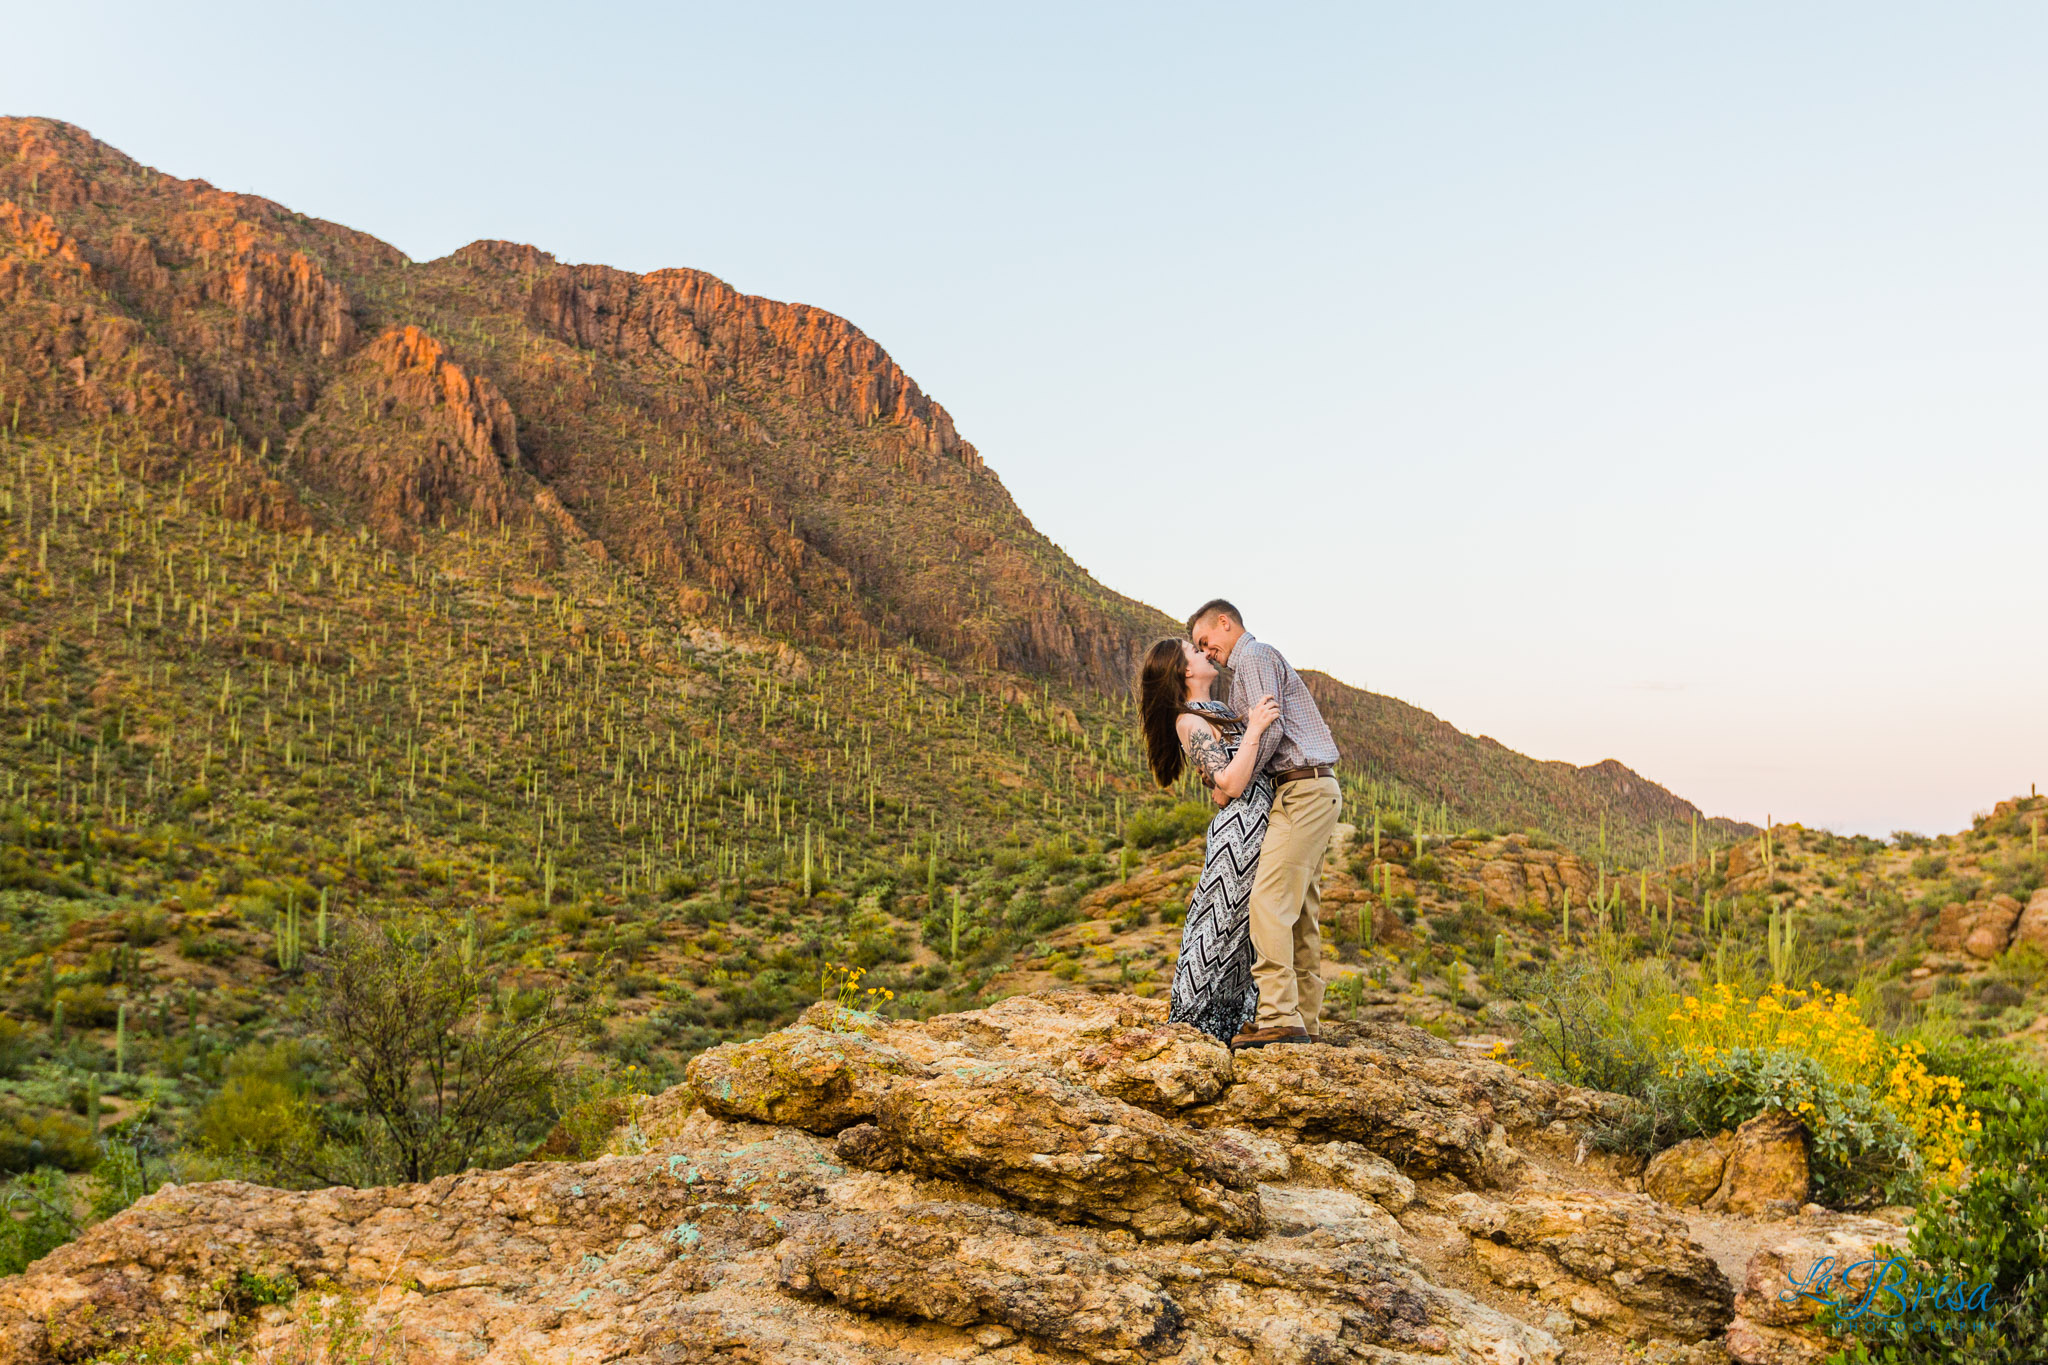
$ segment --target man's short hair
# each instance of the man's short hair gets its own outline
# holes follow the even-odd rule
[[[1244,629],[1243,619],[1237,608],[1227,600],[1219,599],[1211,599],[1190,616],[1187,621],[1187,630],[1191,636],[1200,620],[1210,615],[1215,614],[1229,617],[1240,630]]]

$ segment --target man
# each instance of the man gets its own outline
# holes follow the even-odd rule
[[[1256,1019],[1232,1040],[1235,1047],[1314,1041],[1319,1037],[1323,987],[1319,928],[1320,870],[1341,810],[1341,790],[1334,776],[1338,747],[1300,676],[1277,650],[1247,633],[1239,611],[1219,598],[1203,605],[1187,622],[1192,643],[1214,663],[1231,671],[1229,704],[1242,717],[1255,699],[1268,694],[1279,700],[1280,720],[1262,734],[1253,773],[1265,772],[1275,784],[1275,796],[1250,895],[1248,915],[1259,1001]]]

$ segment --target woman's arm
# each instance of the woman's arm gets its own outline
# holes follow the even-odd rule
[[[1200,775],[1204,784],[1230,800],[1240,796],[1250,784],[1256,771],[1259,735],[1278,719],[1278,704],[1271,696],[1265,696],[1254,706],[1236,757],[1227,759],[1218,731],[1210,723],[1195,715],[1185,713],[1179,718],[1178,728],[1191,765]]]

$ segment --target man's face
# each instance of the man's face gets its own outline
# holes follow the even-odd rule
[[[1220,614],[1212,614],[1197,621],[1191,637],[1195,647],[1219,667],[1226,665],[1236,634],[1232,621]]]

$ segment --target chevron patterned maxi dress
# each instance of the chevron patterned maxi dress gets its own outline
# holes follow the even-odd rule
[[[1241,1029],[1250,1026],[1256,1015],[1259,994],[1252,975],[1253,953],[1248,924],[1249,897],[1274,795],[1271,779],[1262,773],[1246,791],[1217,812],[1208,826],[1204,866],[1187,911],[1172,988],[1169,1020],[1188,1023],[1228,1044]],[[1228,707],[1218,702],[1193,702],[1193,708],[1219,715],[1225,753],[1234,758],[1237,748]]]

